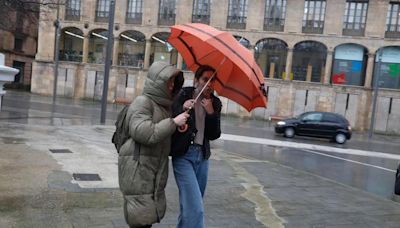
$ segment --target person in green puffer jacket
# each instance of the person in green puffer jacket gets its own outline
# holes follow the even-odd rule
[[[177,127],[185,124],[189,115],[184,112],[174,118],[171,118],[171,107],[174,96],[178,93],[184,82],[183,73],[171,65],[163,62],[154,62],[149,69],[142,95],[137,97],[129,107],[126,116],[124,126],[129,133],[129,138],[121,147],[119,153],[118,165],[119,185],[124,198],[124,214],[127,224],[131,227],[151,227],[152,224],[159,222],[164,216],[166,209],[165,189],[168,176],[168,156],[170,152],[171,136],[175,131]]]

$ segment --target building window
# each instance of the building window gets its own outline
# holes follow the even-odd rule
[[[133,67],[142,68],[144,64],[145,46],[146,43],[144,34],[138,31],[130,30],[131,31],[126,31],[120,34],[119,40],[120,40],[118,48],[118,65]]]
[[[368,58],[367,52],[368,52],[366,48],[360,45],[354,44],[343,44],[336,47],[334,51],[333,65],[332,69],[331,82],[333,84],[352,85],[359,86],[363,86],[364,84],[366,67]]]
[[[399,90],[400,88],[400,58],[399,60],[400,52],[400,46],[391,46],[385,47],[379,49],[376,54],[375,59],[374,76],[373,74],[374,79],[372,81],[374,86],[376,81],[381,89],[382,88],[396,89]],[[378,67],[379,56],[381,56],[381,62],[380,67]],[[375,81],[375,76],[377,78]]]
[[[128,2],[128,6],[126,14],[126,23],[139,24],[143,23],[142,22],[142,14],[143,0],[129,0]]]
[[[89,44],[88,62],[91,63],[104,64],[105,62],[107,43],[107,39],[108,31],[103,29],[97,29],[91,32],[90,31]]]
[[[240,29],[245,29],[246,25],[247,15],[247,0],[229,0],[228,14],[227,27],[227,28]]]
[[[158,25],[173,25],[175,24],[176,6],[175,8],[176,2],[175,0],[160,0],[159,9]]]
[[[171,34],[168,32],[160,32],[151,36],[152,39],[150,57],[150,64],[157,61],[163,61],[173,65],[177,64],[177,59],[178,53],[176,49],[167,42],[168,38]]]
[[[344,17],[343,31],[343,35],[358,36],[363,36],[364,34],[366,24],[366,20],[368,7],[368,1],[366,0],[347,0],[346,5]]]
[[[66,3],[66,7],[65,18],[66,20],[70,20],[79,21],[80,19],[80,13],[81,1],[79,0],[68,0]]]
[[[110,5],[110,0],[97,0],[96,17],[96,22],[107,22],[108,20]]]
[[[324,24],[324,20],[326,4],[325,0],[306,0],[305,2],[303,19],[302,32],[305,33],[313,33],[322,34],[323,32]]]
[[[264,26],[264,30],[269,31],[282,31],[284,30],[284,26],[286,10],[286,0],[266,0],[265,3],[265,9]]]
[[[324,76],[325,66],[327,54],[327,50],[326,46],[321,43],[314,41],[304,41],[295,45],[293,52],[293,59],[292,66],[293,80],[305,81],[312,82],[323,82]]]
[[[196,23],[200,23],[209,24],[210,22],[210,0],[194,0],[193,4],[192,21],[192,22]]]
[[[258,41],[255,47],[255,58],[257,63],[260,67],[265,77],[273,78],[278,79],[284,79],[286,75],[285,71],[287,54],[288,48],[286,43],[281,40],[273,38],[269,38]]]
[[[234,38],[243,46],[247,49],[249,49],[251,46],[249,40],[241,36],[235,35],[234,34]]]
[[[59,57],[60,60],[63,61],[82,62],[83,52],[83,42],[84,38],[83,33],[80,29],[72,27],[67,27],[62,30],[60,38]]]
[[[390,3],[387,14],[386,23],[386,28],[385,37],[388,38],[400,38],[400,2],[395,2],[397,3]]]
[[[16,51],[20,51],[21,53],[23,46],[23,39],[21,38],[15,38],[14,41],[14,50]]]

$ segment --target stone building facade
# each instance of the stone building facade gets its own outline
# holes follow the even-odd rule
[[[16,88],[29,88],[31,81],[32,62],[34,61],[37,48],[38,27],[39,15],[38,8],[35,10],[34,4],[26,4],[22,5],[15,3],[9,3],[12,1],[4,1],[0,3],[0,14],[2,17],[0,24],[0,53],[5,54],[5,65],[19,69],[19,72],[16,76],[14,82],[5,86]]]
[[[375,131],[389,133],[400,133],[400,21],[399,16],[400,2],[384,0],[212,0],[117,0],[116,5],[114,29],[114,45],[108,95],[108,101],[121,97],[132,99],[141,92],[148,67],[155,60],[167,61],[185,70],[185,64],[179,54],[166,42],[170,30],[169,25],[196,22],[205,23],[222,30],[231,32],[237,40],[252,51],[265,76],[269,101],[268,108],[259,108],[249,113],[230,100],[224,99],[224,113],[246,117],[267,119],[273,116],[293,116],[303,112],[315,110],[336,112],[345,116],[350,122],[354,129],[363,131],[368,129],[372,110],[373,85],[379,85],[377,112]],[[57,85],[58,95],[99,100],[102,92],[106,36],[109,0],[69,0],[60,10],[62,32],[61,36],[59,77]],[[38,49],[33,67],[32,92],[51,95],[53,90],[55,31],[53,23],[57,15],[53,12],[40,19]],[[187,84],[191,83],[192,73],[186,70]]]

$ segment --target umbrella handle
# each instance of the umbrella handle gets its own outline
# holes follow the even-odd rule
[[[188,129],[188,124],[183,124],[185,125],[179,126],[177,130],[178,130],[178,132],[182,133],[187,131]]]
[[[183,125],[178,127],[177,130],[181,133],[186,132],[188,129],[188,124],[186,123]],[[189,113],[192,108],[193,108],[194,104],[184,112]]]

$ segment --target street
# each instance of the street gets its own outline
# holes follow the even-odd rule
[[[299,137],[288,139],[275,134],[268,122],[223,116],[222,122],[223,136],[212,144],[212,152],[209,181],[205,198],[207,227],[400,227],[400,204],[392,199],[395,171],[400,160],[400,137],[376,135],[370,140],[363,134],[357,134],[344,145],[337,145],[324,140]],[[121,107],[108,104],[106,125],[99,125],[100,102],[57,98],[57,105],[53,108],[51,98],[22,92],[8,91],[4,97],[3,108],[0,114],[0,168],[0,227],[125,227],[122,210],[122,197],[118,189],[117,166],[117,153],[110,140],[114,129],[113,123]],[[166,217],[156,227],[174,227],[179,207],[177,189],[171,170],[167,190],[168,207]]]

